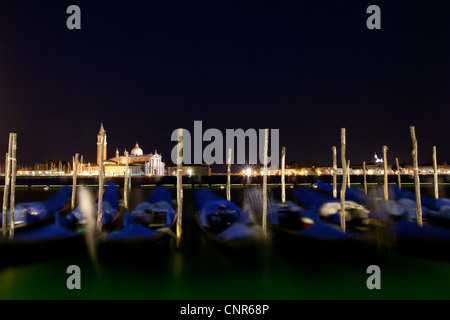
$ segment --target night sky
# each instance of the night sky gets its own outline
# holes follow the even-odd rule
[[[450,101],[450,5],[448,1],[129,1],[76,1],[2,1],[0,11],[0,152],[7,153],[8,132],[18,132],[18,163],[33,164],[51,157],[69,160],[77,152],[84,155],[85,161],[95,162],[97,133],[103,119],[108,139],[108,157],[113,157],[117,146],[121,155],[126,147],[130,152],[137,140],[145,153],[162,151],[163,161],[170,161],[170,152],[176,143],[171,141],[171,132],[180,126],[193,132],[193,120],[203,120],[203,129],[280,129],[280,146],[287,147],[287,161],[331,163],[331,146],[340,144],[340,128],[345,126],[347,133],[347,157],[353,163],[370,162],[375,152],[381,157],[383,145],[387,145],[389,162],[412,163],[409,125],[415,125],[419,148],[419,163],[431,162],[432,146],[436,144],[439,162],[450,161],[449,137]],[[68,30],[66,8],[74,3],[81,8],[81,30]],[[381,8],[381,30],[368,30],[366,8],[373,3]]]

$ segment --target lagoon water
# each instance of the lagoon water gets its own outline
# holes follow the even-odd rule
[[[285,300],[308,299],[450,299],[450,262],[400,255],[394,252],[390,253],[381,260],[376,257],[362,261],[342,261],[319,255],[313,257],[303,254],[301,243],[287,250],[275,241],[260,265],[249,265],[226,254],[213,245],[202,235],[195,222],[191,188],[184,188],[182,247],[177,249],[173,240],[164,252],[151,252],[151,259],[144,261],[121,261],[113,265],[94,263],[87,252],[79,252],[65,258],[10,266],[0,267],[0,299],[148,299],[152,300],[225,299],[281,299]],[[158,182],[145,177],[133,179],[130,197],[130,208],[146,199],[153,189],[150,185]],[[16,191],[17,202],[44,200],[56,191],[58,187],[52,187],[48,190],[20,188]],[[381,290],[369,290],[366,285],[368,277],[367,269],[371,264],[379,265],[381,272]],[[81,290],[69,290],[66,285],[68,277],[67,268],[72,265],[80,266],[81,273]],[[24,185],[48,185],[71,184],[70,179],[51,178],[31,180],[20,178],[17,183]],[[232,199],[239,204],[243,202],[244,186],[232,187]],[[280,188],[273,185],[269,191],[274,198],[280,198]],[[227,177],[211,177],[206,183],[222,183]],[[80,184],[96,184],[95,179],[81,180]],[[225,197],[225,189],[215,188],[216,192]],[[423,193],[430,193],[431,187],[425,184]],[[442,193],[449,192],[448,186],[442,185]],[[292,200],[292,193],[287,189],[287,199]],[[186,180],[185,184],[206,182]],[[297,183],[307,183],[312,182],[305,180]],[[116,182],[121,186],[121,179]]]

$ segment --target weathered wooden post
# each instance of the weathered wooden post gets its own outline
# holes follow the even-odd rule
[[[177,156],[177,223],[176,228],[177,244],[177,248],[179,248],[181,239],[182,229],[182,206],[183,196],[182,191],[183,193],[182,186],[182,173],[183,167],[182,169],[183,153],[183,129],[178,129],[178,133]]]
[[[76,153],[74,158],[73,159],[73,169],[74,167],[73,174],[73,182],[72,191],[71,206],[71,210],[74,210],[75,206],[76,191],[77,183],[77,177],[78,171],[77,173],[78,163],[78,159],[79,155],[80,154]]]
[[[334,146],[332,147],[333,165],[333,197],[336,198],[337,198],[337,155],[336,146]]]
[[[398,188],[401,189],[401,179],[400,168],[398,158],[395,158],[396,160],[397,173],[398,181]]]
[[[16,157],[17,141],[17,133],[12,133],[12,143],[11,160],[10,158],[11,164],[11,182],[10,205],[10,226],[9,237],[11,240],[14,236],[15,203],[15,185],[16,181],[17,161]]]
[[[387,152],[388,148],[387,146],[383,146],[382,148],[383,152],[383,156],[384,174],[384,200],[388,200],[388,174],[387,169],[388,171],[387,160]]]
[[[367,162],[363,161],[363,180],[364,188],[364,192],[367,196],[367,182],[366,173],[367,175],[366,168],[366,163]]]
[[[269,130],[267,127],[265,130],[264,151],[264,164],[263,175],[263,202],[262,223],[262,227],[263,232],[267,237],[267,205],[268,201],[267,196],[267,173],[268,151],[268,142]]]
[[[124,176],[124,205],[125,209],[128,209],[128,198],[129,180],[129,155],[127,151],[125,151],[126,163],[125,171]]]
[[[2,216],[2,233],[3,237],[7,237],[7,212],[9,196],[10,187],[11,173],[11,165],[10,156],[12,152],[12,134],[9,135],[8,153],[6,154],[5,165],[5,178],[4,193],[3,197]]]
[[[283,204],[286,200],[285,174],[285,162],[286,148],[284,147],[282,147],[281,162],[281,188],[282,186],[281,193],[281,200]]]
[[[415,133],[415,127],[411,125],[410,130],[413,146],[412,155],[413,161],[414,179],[415,189],[416,201],[416,205],[417,223],[421,226],[423,225],[422,218],[422,209],[421,205],[420,188],[420,182],[419,175],[418,162],[417,141]]]
[[[437,163],[436,146],[433,146],[433,156],[432,154],[433,160],[434,178],[434,195],[435,199],[438,199],[439,197],[438,184],[438,174]]]
[[[350,160],[347,160],[347,187],[350,188]]]
[[[345,217],[346,219],[345,204],[345,196],[347,173],[347,168],[345,155],[346,149],[346,137],[345,128],[341,128],[341,160],[343,173],[342,174],[342,185],[340,195],[341,213],[340,211],[341,227],[342,229],[345,233],[346,227],[346,222]]]
[[[98,209],[97,224],[97,228],[98,232],[102,232],[102,210],[103,200],[104,178],[104,152],[105,131],[102,126],[100,133],[101,134],[101,138],[99,166],[99,181],[98,202]],[[75,167],[74,170],[76,169]]]
[[[227,167],[227,183],[226,196],[228,201],[232,200],[231,199],[231,192],[230,188],[231,180],[230,174],[231,176],[231,155],[232,149],[230,148],[228,148]]]

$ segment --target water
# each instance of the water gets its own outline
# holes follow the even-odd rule
[[[324,257],[314,259],[303,254],[301,245],[284,251],[278,242],[268,249],[268,254],[261,265],[247,265],[222,252],[205,239],[196,225],[193,214],[192,189],[184,189],[183,233],[181,247],[178,251],[173,240],[165,252],[154,252],[150,261],[122,261],[113,265],[94,264],[87,252],[56,260],[0,268],[0,299],[143,299],[160,300],[211,299],[276,299],[294,300],[301,299],[450,299],[450,262],[391,254],[382,261],[376,258],[358,262],[347,262]],[[366,288],[367,266],[377,263],[381,269],[381,290],[370,290]],[[57,190],[51,188],[47,191],[18,189],[16,195],[18,201],[35,201],[48,197]],[[66,271],[69,265],[78,265],[81,270],[81,290],[69,290],[66,286],[66,280],[70,276]],[[130,208],[146,199],[153,188],[141,188],[141,182],[134,180],[130,198]],[[244,188],[232,188],[231,198],[239,204],[244,202]],[[280,189],[274,186],[270,191],[273,197],[280,198]],[[216,192],[225,197],[225,189],[216,188]],[[292,200],[291,192],[287,192],[287,200]]]

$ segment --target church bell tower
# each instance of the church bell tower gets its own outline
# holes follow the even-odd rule
[[[99,132],[97,136],[97,164],[100,164],[100,156],[101,138],[101,132],[104,131],[105,131],[104,147],[103,161],[105,161],[107,158],[107,146],[106,131],[104,130],[103,123],[104,122],[101,122],[101,126]]]

